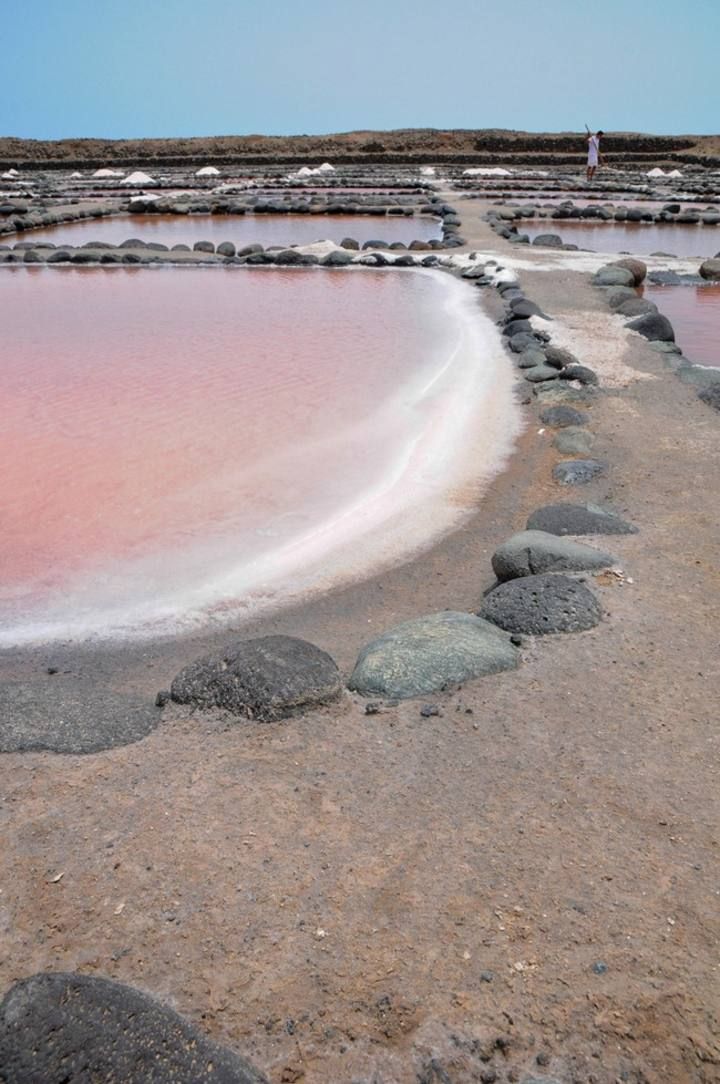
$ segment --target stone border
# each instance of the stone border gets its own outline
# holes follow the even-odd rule
[[[0,204],[0,216],[7,215],[6,222],[0,217],[0,236],[56,226],[64,223],[127,214],[242,216],[251,215],[282,215],[299,214],[317,217],[340,215],[383,217],[432,217],[440,220],[441,238],[428,241],[414,241],[410,244],[417,248],[446,249],[465,245],[465,240],[460,235],[461,220],[455,208],[434,194],[421,203],[414,198],[389,200],[381,196],[359,194],[351,199],[319,195],[306,199],[271,199],[250,195],[240,199],[227,197],[157,197],[145,194],[95,208],[79,207],[75,210],[60,203],[61,210],[46,209],[42,213],[33,209],[30,201],[7,201]],[[399,246],[400,242],[377,242],[372,247]]]
[[[608,307],[618,315],[626,318],[626,328],[637,332],[647,339],[652,349],[661,354],[667,368],[675,374],[682,383],[696,387],[698,399],[720,411],[720,367],[706,366],[694,363],[684,356],[675,339],[675,331],[670,321],[659,309],[655,303],[646,299],[636,299],[642,302],[642,310],[630,311],[639,306],[632,304],[635,289],[646,279],[647,268],[643,261],[633,257],[623,259],[604,265],[593,276],[593,284],[604,293]],[[717,268],[717,278],[720,282],[720,259],[705,261],[700,270],[714,264]],[[715,280],[715,271],[710,271],[705,279],[710,286]]]

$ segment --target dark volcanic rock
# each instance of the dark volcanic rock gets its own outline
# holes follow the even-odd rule
[[[552,473],[553,479],[563,485],[584,485],[607,471],[607,463],[594,459],[574,459],[560,462],[553,469]]]
[[[570,426],[581,426],[586,424],[589,419],[587,414],[570,407],[561,405],[543,408],[540,413],[540,419],[542,423],[554,428],[562,428]]]
[[[174,701],[204,707],[219,707],[245,718],[267,721],[288,717],[304,709],[336,699],[341,692],[341,681],[337,666],[329,655],[314,645],[303,640],[286,636],[270,636],[262,638],[234,642],[221,652],[198,659],[182,670],[174,679],[171,686],[171,696]]]
[[[548,363],[558,369],[564,368],[566,366],[578,363],[578,359],[569,351],[563,348],[548,344],[545,348],[546,358]]]
[[[207,241],[198,241],[193,244],[193,251],[205,253],[215,253],[215,247],[214,243]]]
[[[515,534],[498,548],[492,556],[492,567],[498,580],[503,581],[526,576],[559,571],[579,571],[605,568],[615,563],[614,556],[564,537],[540,531],[526,531]]]
[[[266,1078],[241,1056],[213,1042],[174,1011],[139,990],[107,979],[71,973],[41,973],[20,981],[11,988],[0,1005],[0,1079],[7,1084],[171,1084],[266,1084]]]
[[[582,583],[561,574],[542,574],[514,579],[495,588],[485,599],[480,615],[509,632],[539,635],[556,632],[578,632],[594,627],[601,619],[601,609],[598,600]]]
[[[352,262],[353,257],[350,251],[340,250],[334,250],[322,258],[320,262],[322,266],[334,267],[347,266]]]
[[[349,683],[349,688],[367,696],[377,695],[403,699],[423,695],[479,677],[514,668],[518,665],[518,653],[508,637],[491,624],[469,614],[446,611],[408,621],[391,629],[364,647],[361,651]]]
[[[597,374],[589,367],[578,364],[573,364],[567,366],[560,371],[559,375],[562,380],[575,380],[584,385],[599,385],[599,380]]]
[[[529,516],[526,529],[531,530],[540,530],[559,535],[620,535],[637,533],[637,529],[615,514],[593,504],[581,505],[561,503],[541,507]]]
[[[720,382],[698,391],[698,398],[709,406],[714,408],[715,410],[720,411]]]
[[[675,341],[675,334],[671,323],[665,316],[658,312],[654,312],[639,317],[629,322],[627,326],[632,330],[636,331],[650,341]]]
[[[532,242],[533,246],[561,248],[563,244],[562,239],[559,235],[553,234],[540,234],[535,237]]]
[[[513,319],[504,326],[503,334],[509,338],[511,338],[521,333],[532,333],[532,326],[528,319]]]
[[[617,306],[615,310],[618,314],[628,317],[634,317],[658,311],[656,305],[651,301],[644,298],[635,297],[627,299]]]
[[[702,278],[713,281],[720,280],[720,259],[716,258],[706,260],[702,263],[699,269],[699,273]]]
[[[50,751],[65,754],[88,754],[136,742],[147,736],[159,723],[159,715],[144,697],[113,691],[100,682],[80,682],[72,675],[59,674],[46,679],[31,682],[7,681],[0,685],[0,752]]]
[[[639,286],[644,280],[647,274],[647,265],[641,260],[635,257],[626,257],[616,261],[609,265],[625,269],[631,272],[634,278],[634,285]]]

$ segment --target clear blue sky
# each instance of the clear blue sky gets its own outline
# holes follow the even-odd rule
[[[720,60],[720,0],[571,0],[400,0],[29,0],[0,0],[0,25],[4,26],[0,134],[36,138],[96,136],[113,138],[237,134],[290,134],[407,127],[468,128],[496,127],[534,130],[580,130],[586,122],[593,128],[670,133],[719,133],[720,103],[716,87]]]

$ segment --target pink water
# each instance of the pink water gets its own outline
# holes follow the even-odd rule
[[[682,257],[706,258],[713,255],[720,247],[720,229],[711,226],[697,225],[607,222],[570,219],[547,219],[542,221],[523,221],[517,223],[519,232],[527,233],[531,240],[540,234],[553,233],[559,234],[564,242],[576,244],[581,248],[606,253],[616,253],[624,251],[639,255],[647,255],[659,251]]]
[[[177,627],[226,610],[233,613],[277,592],[279,582],[312,587],[331,574],[333,556],[346,544],[357,568],[365,551],[385,560],[448,525],[453,516],[442,503],[451,479],[485,473],[512,433],[511,376],[490,357],[492,326],[466,308],[475,296],[451,278],[425,273],[184,270],[17,269],[0,272],[4,359],[0,449],[1,536],[0,625],[4,642]],[[485,457],[461,446],[469,423],[481,420]],[[379,530],[380,548],[356,542],[373,527]]]
[[[437,221],[425,216],[311,215],[175,215],[140,214],[115,216],[63,224],[0,238],[6,244],[19,240],[49,241],[55,244],[81,245],[93,241],[117,244],[132,238],[161,243],[171,246],[179,243],[191,245],[201,240],[214,242],[233,241],[238,247],[259,242],[267,247],[273,245],[300,245],[323,239],[338,242],[347,237],[352,237],[362,243],[367,240],[401,241],[428,240],[441,237],[441,229]]]
[[[689,360],[704,365],[720,367],[720,284],[709,286],[661,286],[647,285],[642,292],[647,299],[653,301],[673,325],[678,343]]]

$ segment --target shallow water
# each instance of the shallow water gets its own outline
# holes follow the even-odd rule
[[[0,638],[5,643],[60,637],[182,630],[191,624],[240,614],[293,590],[310,589],[398,557],[454,523],[464,507],[447,493],[452,484],[475,483],[497,465],[513,433],[512,377],[490,321],[479,311],[474,293],[448,276],[426,273],[276,271],[16,268],[0,275],[4,331],[4,407],[0,422],[0,504],[3,508]]]
[[[660,286],[648,285],[644,287],[643,294],[647,299],[653,301],[673,325],[678,343],[689,360],[708,366],[720,367],[720,284],[711,286]]]
[[[441,237],[441,228],[437,220],[423,216],[311,215],[173,215],[144,214],[140,215],[122,215],[63,224],[0,238],[0,242],[12,244],[16,240],[43,240],[58,244],[82,245],[91,240],[117,244],[132,238],[161,243],[171,246],[179,243],[191,245],[202,240],[214,242],[233,241],[238,247],[253,243],[260,243],[266,246],[308,244],[318,240],[330,240],[338,243],[346,237],[353,237],[361,243],[368,240],[400,241],[406,244],[413,240],[428,240]]]
[[[531,240],[540,234],[552,233],[559,234],[564,242],[576,244],[581,248],[610,253],[628,252],[639,255],[647,255],[659,251],[682,257],[706,258],[713,255],[720,247],[720,228],[713,226],[669,224],[605,222],[570,219],[548,219],[540,221],[521,221],[517,223],[519,232],[528,234]]]

